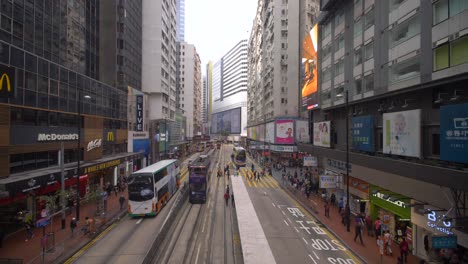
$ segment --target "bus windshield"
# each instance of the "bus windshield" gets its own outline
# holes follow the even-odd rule
[[[236,160],[245,161],[246,159],[245,150],[239,150],[236,157],[238,159]]]
[[[154,196],[154,191],[153,174],[134,174],[128,177],[128,188],[129,200],[134,201],[144,201],[152,199]]]

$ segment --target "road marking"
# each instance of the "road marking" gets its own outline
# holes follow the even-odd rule
[[[260,180],[258,183],[259,187],[263,188],[264,187],[262,183],[261,182]]]
[[[136,223],[136,225],[140,224],[142,222],[143,218],[140,218]]]
[[[285,219],[284,222],[288,227],[289,225]]]
[[[272,204],[275,208],[277,206],[272,202]]]
[[[284,214],[282,215],[287,215],[284,213],[285,212],[281,210],[281,212]]]
[[[292,223],[292,220],[289,218],[287,218],[290,223]]]
[[[311,260],[316,264],[317,264],[317,263],[310,254],[308,255]]]
[[[317,252],[313,251],[314,254],[317,259],[320,259],[316,253]]]
[[[205,215],[202,229],[202,234],[204,232],[206,223],[207,215],[206,213]]]
[[[303,237],[302,236],[303,241],[308,245],[308,241]]]
[[[299,231],[295,226],[294,229],[295,229],[298,234],[299,232]]]
[[[198,262],[199,255],[200,251],[201,244],[199,244],[196,257],[195,264],[199,263]]]

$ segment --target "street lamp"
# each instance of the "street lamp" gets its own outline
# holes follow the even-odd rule
[[[346,124],[346,182],[347,194],[346,209],[345,214],[346,212],[346,228],[349,233],[350,231],[350,207],[349,202],[350,198],[349,189],[349,107],[348,90],[346,90],[344,96],[345,94]],[[342,93],[335,95],[338,97],[342,97],[343,95]]]
[[[91,96],[87,95],[82,96],[82,91],[78,88],[78,116],[77,114],[78,122],[78,136],[77,151],[78,149],[77,156],[77,176],[76,174],[77,182],[77,195],[76,216],[76,220],[79,221],[80,217],[80,169],[81,149],[81,128],[82,124],[81,119],[81,111],[82,97],[86,99],[91,99]]]

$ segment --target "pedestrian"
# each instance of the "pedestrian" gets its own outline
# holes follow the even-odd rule
[[[385,250],[385,254],[388,255],[392,256],[392,251],[391,247],[392,243],[392,237],[389,231],[387,230],[384,235]]]
[[[373,236],[372,221],[371,217],[369,216],[371,215],[367,215],[367,217],[365,219],[366,226],[367,228],[367,232],[368,236],[374,237]]]
[[[254,171],[255,169],[255,167],[253,163],[251,165],[251,170]]]
[[[122,194],[119,199],[120,206],[120,210],[122,210],[125,200],[125,198]]]
[[[70,222],[71,236],[72,237],[74,237],[74,231],[77,226],[77,222],[75,217],[73,217]]]
[[[331,206],[335,206],[336,198],[336,197],[335,193],[332,193],[330,198]]]
[[[230,189],[228,184],[226,188],[226,193],[228,193],[229,195]]]
[[[344,202],[342,197],[341,197],[338,203],[338,212],[341,213],[344,206]]]
[[[115,194],[115,198],[116,197],[118,196],[118,187],[116,184],[113,189]]]
[[[374,223],[375,232],[375,236],[377,237],[381,235],[381,222],[379,217],[377,217]]]
[[[330,207],[328,201],[325,201],[324,207],[325,211],[325,216],[328,217],[329,217],[329,213]]]
[[[379,234],[375,236],[377,236],[377,243],[379,250],[380,255],[383,256],[384,248],[384,242],[382,236]]]
[[[363,227],[362,221],[360,217],[358,217],[356,218],[355,231],[354,241],[355,243],[358,236],[360,240],[362,245],[364,245],[362,238],[362,225]]]
[[[27,237],[25,241],[26,242],[27,242],[34,237],[34,235],[32,229],[32,225],[29,220],[25,222],[25,227],[27,235]]]
[[[232,192],[231,197],[231,202],[234,207],[234,195]]]
[[[402,240],[399,245],[400,249],[400,254],[403,261],[403,263],[407,263],[407,259],[409,248],[408,242],[406,241],[405,237],[402,237]]]
[[[227,191],[224,195],[225,203],[226,201],[226,206],[228,206],[230,196],[228,192]]]
[[[85,217],[85,224],[82,226],[81,231],[83,232],[83,236],[84,235],[88,234],[90,229],[89,230],[90,222],[89,217]]]

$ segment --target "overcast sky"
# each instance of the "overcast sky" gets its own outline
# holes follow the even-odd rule
[[[252,25],[256,12],[258,0],[185,0],[185,41],[195,45],[196,49],[200,56],[202,64],[202,74],[205,75],[206,71],[206,65],[209,60],[216,62],[241,40],[249,38]]]

